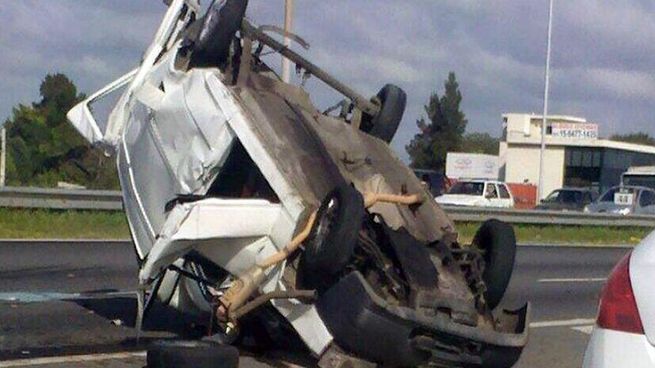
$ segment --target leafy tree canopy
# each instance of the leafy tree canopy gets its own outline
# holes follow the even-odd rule
[[[655,139],[647,133],[643,132],[639,132],[635,133],[631,133],[623,135],[618,134],[612,135],[609,139],[611,140],[646,145],[655,146]]]
[[[479,133],[476,132],[472,133],[468,133],[464,135],[460,149],[461,152],[476,153],[495,155],[499,155],[499,138],[493,137],[487,133]]]
[[[418,118],[417,125],[420,131],[406,147],[411,160],[411,166],[415,168],[438,170],[444,170],[447,152],[459,150],[462,146],[463,136],[468,122],[460,108],[462,97],[456,77],[454,72],[450,72],[447,79],[444,83],[444,95],[440,97],[436,91],[430,97],[428,103],[425,107],[425,117]]]
[[[63,181],[82,185],[92,188],[118,188],[118,182],[113,161],[97,149],[91,148],[66,119],[66,112],[84,97],[65,74],[47,74],[40,86],[40,101],[35,102],[30,106],[20,104],[13,109],[12,116],[4,123],[7,130],[7,185],[32,186],[56,186],[58,181]]]

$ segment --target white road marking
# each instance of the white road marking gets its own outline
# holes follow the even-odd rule
[[[543,321],[530,323],[529,327],[532,328],[560,327],[578,326],[585,325],[594,324],[596,319],[585,319],[577,318],[579,319],[561,320]]]
[[[543,279],[539,279],[538,282],[543,283],[559,283],[580,282],[603,282],[607,280],[607,278],[545,278]]]
[[[0,361],[0,368],[19,367],[24,367],[49,364],[61,364],[85,362],[119,359],[138,358],[142,358],[146,356],[146,351],[139,351],[137,352],[127,352],[107,353],[80,355],[61,356],[51,357],[47,357],[28,359],[21,359],[5,361]]]
[[[594,325],[586,325],[584,326],[571,327],[572,330],[578,331],[583,333],[589,335],[592,333]]]
[[[49,292],[19,292],[0,292],[0,302],[21,303],[33,303],[62,300],[76,300],[99,299],[111,297],[127,297],[136,295],[136,291],[118,291],[94,293],[71,293]]]

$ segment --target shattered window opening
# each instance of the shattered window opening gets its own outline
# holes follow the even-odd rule
[[[265,199],[273,203],[280,203],[279,198],[273,190],[270,185],[243,146],[240,141],[236,140],[226,161],[218,176],[212,184],[207,193],[207,197],[236,198],[258,198]]]

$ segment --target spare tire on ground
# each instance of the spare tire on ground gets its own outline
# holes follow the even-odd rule
[[[333,283],[349,262],[353,254],[365,214],[364,202],[360,193],[354,188],[347,184],[343,184],[330,192],[322,202],[317,212],[316,222],[308,238],[304,243],[304,251],[300,259],[298,273],[298,282],[300,288],[321,290],[325,290]]]
[[[239,354],[237,347],[227,345],[223,345],[208,341],[166,340],[159,340],[152,343],[149,347],[147,353],[147,368],[184,368],[188,367],[205,368],[238,368]]]
[[[482,278],[486,285],[486,291],[484,295],[488,306],[493,309],[500,303],[508,285],[513,271],[516,252],[516,238],[512,226],[504,222],[495,219],[491,219],[484,222],[477,231],[472,244],[482,251],[485,264]]]
[[[387,84],[379,91],[376,97],[380,105],[380,109],[377,115],[374,116],[364,115],[362,120],[361,129],[364,131],[389,143],[393,138],[403,117],[406,105],[406,93],[399,87],[391,84]]]

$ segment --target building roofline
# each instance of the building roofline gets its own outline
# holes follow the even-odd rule
[[[552,138],[547,137],[546,142],[546,146],[564,146],[587,147],[608,148],[641,153],[655,154],[655,146],[642,145],[633,143],[629,143],[604,139],[591,140],[569,141],[560,140],[552,142]],[[541,143],[537,141],[517,141],[511,140],[506,142],[509,145],[534,145],[538,146]]]
[[[554,115],[547,115],[547,120],[564,120],[579,123],[589,123],[586,118],[566,115],[558,115],[552,114]],[[508,113],[503,113],[501,117],[505,117],[509,115],[521,115],[528,116],[532,119],[543,119],[543,114],[525,113],[521,113],[512,112]]]

